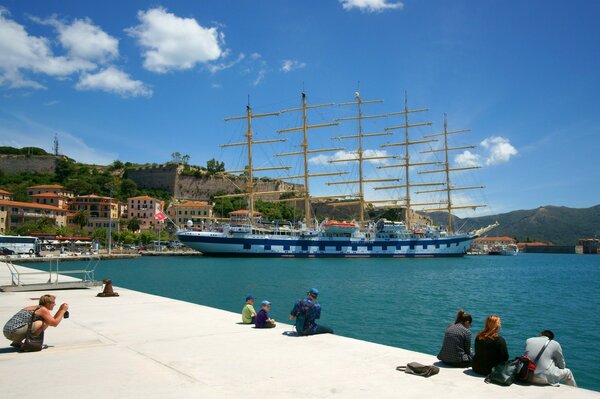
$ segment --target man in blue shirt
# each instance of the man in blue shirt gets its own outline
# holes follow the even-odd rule
[[[297,300],[293,308],[290,313],[289,319],[293,320],[297,317],[296,328],[298,335],[310,335],[328,333],[335,333],[332,329],[328,327],[316,324],[316,320],[320,318],[321,310],[320,304],[317,302],[317,298],[320,292],[315,288],[311,288],[307,294],[307,298]]]

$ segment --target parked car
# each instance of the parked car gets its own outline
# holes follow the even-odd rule
[[[3,255],[14,255],[15,253],[16,252],[8,248],[4,247],[0,247],[0,253]]]

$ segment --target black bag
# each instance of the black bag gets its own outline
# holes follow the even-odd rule
[[[514,382],[520,362],[518,358],[510,360],[497,365],[493,367],[491,373],[485,378],[485,382],[500,385],[506,386],[510,386]]]
[[[27,334],[25,339],[21,346],[20,350],[24,352],[32,352],[41,351],[43,348],[44,333],[43,331],[37,336],[33,335],[32,329],[35,316],[35,312],[41,307],[37,307],[33,312],[30,320],[28,325]]]

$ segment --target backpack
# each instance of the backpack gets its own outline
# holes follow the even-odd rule
[[[314,298],[310,303],[305,299],[300,301],[298,313],[296,316],[295,324],[294,324],[296,331],[299,336],[308,335],[310,334],[309,327],[308,318],[309,310],[318,302]]]

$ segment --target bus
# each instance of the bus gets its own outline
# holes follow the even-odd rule
[[[12,251],[16,254],[30,254],[39,253],[41,246],[40,240],[36,237],[30,236],[12,236],[0,235],[0,248],[5,248]]]

